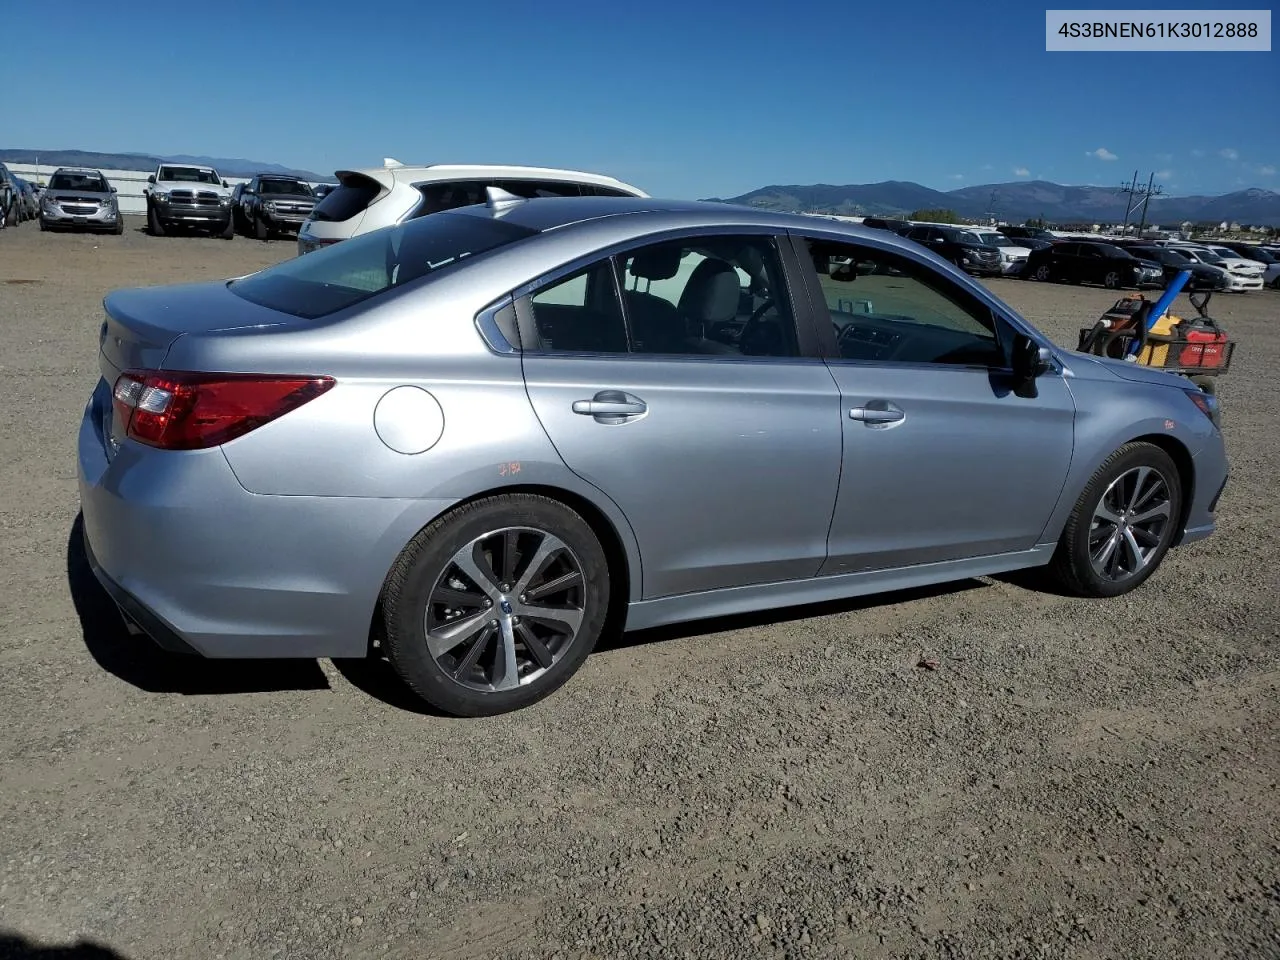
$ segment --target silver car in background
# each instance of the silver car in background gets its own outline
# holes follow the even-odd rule
[[[73,228],[89,228],[117,234],[123,233],[124,222],[118,204],[117,189],[111,185],[101,171],[89,168],[62,167],[53,172],[40,200],[40,226],[42,230]]]
[[[1038,567],[1059,588],[1093,598],[1123,595],[1152,575],[1169,548],[1209,537],[1229,470],[1214,399],[1166,372],[1059,349],[979,283],[920,245],[859,225],[713,203],[594,197],[523,200],[490,188],[487,201],[370,233],[236,280],[118,291],[108,296],[99,338],[101,378],[86,405],[79,435],[79,483],[87,559],[128,620],[165,647],[212,657],[388,657],[407,685],[443,712],[474,716],[524,708],[553,692],[577,670],[602,634]]]

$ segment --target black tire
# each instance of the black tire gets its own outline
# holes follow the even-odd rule
[[[233,239],[236,233],[233,215],[229,215],[227,221],[220,230],[216,231],[216,235],[223,239],[228,240]]]
[[[1108,598],[1130,592],[1150,577],[1160,565],[1177,531],[1181,516],[1182,498],[1181,481],[1175,464],[1169,454],[1153,443],[1131,442],[1119,448],[1100,466],[1084,489],[1067,521],[1047,572],[1054,583],[1067,592],[1085,597]],[[1095,512],[1112,483],[1139,467],[1145,467],[1159,474],[1167,492],[1169,515],[1158,535],[1158,541],[1141,568],[1119,579],[1112,579],[1099,575],[1091,562],[1090,547]]]
[[[268,241],[270,234],[270,230],[268,226],[260,216],[255,214],[252,223],[253,231],[255,238],[261,241]]]
[[[421,531],[402,551],[386,580],[381,599],[384,650],[398,675],[420,698],[444,713],[465,717],[490,716],[528,707],[555,692],[577,671],[596,644],[605,623],[610,597],[610,576],[605,552],[589,524],[575,511],[559,501],[533,494],[502,494],[475,501],[445,515]],[[492,531],[516,527],[541,531],[560,539],[578,559],[581,569],[581,625],[562,653],[540,676],[506,691],[479,691],[454,679],[428,650],[426,619],[429,600],[438,580],[449,570],[456,554],[470,542]]]
[[[165,229],[163,224],[156,212],[154,205],[149,203],[147,208],[148,232],[153,236],[160,237],[165,235]]]
[[[41,232],[45,232],[49,230],[48,224],[42,216],[39,220],[39,225]]]
[[[1124,285],[1121,277],[1118,271],[1113,270],[1106,273],[1103,279],[1103,284],[1106,289],[1115,290],[1122,289]]]
[[[1049,282],[1053,277],[1053,272],[1051,268],[1048,264],[1040,264],[1035,270],[1028,275],[1040,282]]]
[[[1194,376],[1190,378],[1192,384],[1203,392],[1212,396],[1216,396],[1218,390],[1216,377],[1212,376]]]
[[[124,234],[124,216],[122,212],[117,212],[116,220],[114,228],[112,232],[118,236]]]

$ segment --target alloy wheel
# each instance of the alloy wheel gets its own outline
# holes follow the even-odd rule
[[[1112,582],[1121,582],[1138,574],[1146,567],[1160,547],[1172,518],[1172,510],[1169,486],[1164,476],[1153,467],[1141,466],[1124,472],[1108,486],[1094,511],[1089,536],[1089,556],[1093,570],[1099,577]]]
[[[584,617],[586,590],[583,567],[575,552],[561,539],[545,531],[529,527],[509,527],[482,534],[456,552],[435,583],[428,598],[424,624],[428,651],[445,675],[470,690],[498,693],[531,683],[561,660],[577,639]]]
[[[1104,279],[1104,284],[1107,289],[1117,289],[1120,285],[1120,275],[1115,270],[1107,273]]]

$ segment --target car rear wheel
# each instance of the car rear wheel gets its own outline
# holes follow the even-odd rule
[[[588,523],[576,511],[553,499],[529,494],[503,494],[471,503],[428,525],[404,550],[390,573],[382,597],[385,652],[398,674],[417,695],[440,711],[459,716],[488,716],[528,707],[553,693],[577,671],[597,642],[606,617],[610,593],[609,567],[601,544]]]
[[[1133,442],[1120,447],[1099,468],[1079,498],[1067,522],[1048,570],[1057,585],[1072,593],[1090,597],[1114,597],[1135,589],[1155,572],[1171,545],[1181,514],[1182,485],[1173,459],[1161,447],[1145,442]]]
[[[1119,272],[1114,270],[1106,272],[1103,282],[1104,286],[1108,289],[1120,289],[1122,286],[1122,280]]]
[[[1035,269],[1033,276],[1037,281],[1048,282],[1051,277],[1051,270],[1048,264],[1042,264]]]

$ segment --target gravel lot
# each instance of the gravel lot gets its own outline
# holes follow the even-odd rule
[[[457,721],[422,714],[380,664],[317,662],[243,664],[175,659],[126,634],[76,552],[75,430],[95,379],[100,299],[110,288],[236,275],[293,255],[292,242],[146,237],[135,217],[123,237],[40,234],[33,224],[0,232],[0,406],[0,727],[0,957],[205,958],[893,957],[1280,958],[1280,516],[1277,370],[1280,366],[1280,294],[1218,295],[1213,311],[1241,343],[1222,391],[1233,473],[1213,539],[1173,552],[1160,573],[1136,594],[1109,603],[1062,599],[1003,579],[629,636],[596,653],[567,687],[537,708],[493,720]],[[1104,290],[998,280],[991,287],[1064,344],[1115,299]]]

